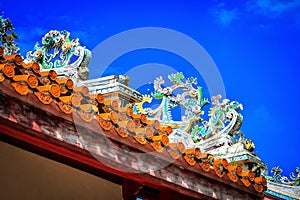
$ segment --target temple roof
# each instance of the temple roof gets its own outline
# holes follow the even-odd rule
[[[124,145],[130,150],[120,152],[129,156],[125,159],[135,159],[135,152],[141,152],[159,159],[160,163],[168,163],[163,166],[177,169],[177,173],[182,173],[180,177],[186,173],[188,178],[192,174],[197,174],[230,186],[249,193],[258,195],[266,190],[267,183],[265,177],[250,170],[246,170],[239,165],[229,162],[224,158],[215,159],[211,154],[201,151],[199,147],[187,149],[182,142],[170,143],[169,137],[172,133],[172,127],[163,125],[157,120],[149,120],[145,114],[135,114],[131,105],[120,107],[117,101],[105,100],[103,94],[91,94],[86,86],[75,87],[72,79],[57,77],[57,73],[53,70],[41,72],[38,64],[34,62],[25,63],[20,55],[3,56],[3,48],[0,48],[0,74],[1,110],[1,118],[9,121],[12,127],[16,124],[22,124],[25,119],[19,116],[31,116],[31,121],[28,125],[35,135],[45,135],[49,139],[71,146],[87,151],[95,157],[108,157],[112,155],[105,155],[105,151],[110,152],[109,148],[114,149],[113,144]],[[155,176],[178,185],[178,180],[174,180],[175,172],[160,176],[154,172],[156,164],[151,162],[144,166],[128,166],[117,156],[112,160],[133,173],[140,172],[146,173],[150,176]],[[201,187],[191,185],[183,178],[180,182],[181,187],[212,197],[217,194],[210,194]],[[25,106],[19,108],[14,106],[13,102],[23,102]],[[109,146],[98,140],[101,138],[109,138]],[[7,98],[12,98],[10,106],[5,107]],[[65,127],[64,131],[56,130],[55,126],[60,128]],[[68,130],[69,125],[77,130]],[[52,123],[52,127],[47,125]],[[131,164],[136,163],[132,160]]]

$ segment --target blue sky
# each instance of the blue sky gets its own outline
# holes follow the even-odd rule
[[[300,112],[299,90],[300,82],[299,76],[300,46],[300,0],[294,0],[285,1],[275,0],[219,1],[155,1],[103,1],[79,3],[75,1],[53,1],[44,5],[41,1],[20,1],[5,1],[0,3],[0,7],[12,21],[20,38],[19,43],[23,55],[32,48],[36,41],[41,41],[41,37],[51,29],[64,30],[70,31],[72,39],[78,37],[83,45],[92,50],[101,42],[114,35],[133,28],[150,27],[160,27],[174,30],[183,33],[198,42],[206,50],[217,66],[225,84],[227,98],[241,102],[244,106],[244,122],[241,129],[247,137],[253,139],[256,145],[255,151],[270,168],[279,165],[283,168],[285,175],[292,171],[295,167],[300,165],[299,146],[299,121],[298,116]],[[193,66],[183,58],[166,51],[151,49],[142,49],[122,55],[108,67],[104,74],[123,74],[135,66],[151,63],[158,63],[169,66],[190,76],[194,75]],[[102,66],[91,66],[91,78],[95,78],[99,75],[96,70]],[[132,82],[139,77],[130,77]],[[159,76],[159,69],[155,71]],[[205,95],[209,97],[206,89]],[[199,80],[203,82],[200,75]]]

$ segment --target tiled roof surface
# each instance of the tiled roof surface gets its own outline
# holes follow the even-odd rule
[[[85,123],[92,123],[95,119],[102,129],[108,131],[114,129],[120,137],[120,140],[125,140],[131,137],[140,145],[150,144],[156,152],[167,154],[171,158],[176,160],[182,158],[185,160],[187,165],[194,167],[198,165],[197,169],[202,170],[207,173],[213,171],[218,177],[223,178],[227,177],[233,182],[242,182],[245,187],[253,187],[259,194],[266,190],[267,184],[265,177],[259,175],[252,171],[245,170],[239,165],[233,164],[229,164],[226,159],[215,160],[212,155],[203,152],[198,148],[186,149],[183,143],[170,143],[168,135],[172,134],[172,128],[169,126],[162,126],[158,120],[150,120],[143,114],[134,114],[131,106],[119,107],[118,102],[105,100],[103,94],[90,94],[88,88],[84,86],[76,87],[71,79],[65,79],[57,78],[57,73],[53,70],[40,72],[40,66],[36,63],[23,63],[22,57],[18,55],[3,56],[3,49],[0,47],[0,85],[4,80],[9,81],[11,85],[18,94],[23,95],[34,94],[39,101],[46,105],[55,103],[61,112],[68,115],[77,113]]]

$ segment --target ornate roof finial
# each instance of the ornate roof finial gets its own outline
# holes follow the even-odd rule
[[[40,64],[42,70],[47,70],[54,69],[58,71],[62,72],[62,74],[67,74],[68,78],[72,78],[78,80],[87,80],[89,75],[89,71],[88,67],[91,57],[91,51],[84,47],[80,46],[78,38],[70,40],[70,33],[65,30],[63,31],[51,30],[47,33],[46,33],[42,39],[42,46],[40,46],[38,42],[34,45],[34,50],[28,52],[25,62],[36,62]],[[71,60],[74,56],[78,57],[73,63]]]
[[[4,55],[8,55],[15,54],[19,53],[19,49],[20,50],[17,43],[15,43],[15,39],[19,39],[17,34],[14,30],[13,24],[12,23],[9,18],[4,18],[4,12],[1,12],[0,17],[0,40],[2,44],[3,47],[4,45]]]

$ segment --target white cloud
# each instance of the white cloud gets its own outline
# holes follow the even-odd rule
[[[218,18],[218,20],[222,25],[226,26],[230,24],[234,19],[237,19],[237,11],[235,10],[227,10],[224,9],[220,10]]]
[[[215,15],[217,22],[223,26],[227,26],[231,24],[233,20],[238,19],[238,14],[237,9],[225,9],[224,3],[219,3],[221,4],[218,4],[217,8],[212,11],[213,14]]]
[[[276,17],[282,14],[283,13],[297,8],[300,7],[300,0],[292,0],[288,1],[280,0],[252,0],[248,2],[247,1],[247,6],[248,10],[254,12],[268,16],[272,17]]]

